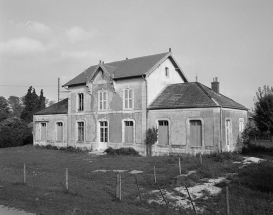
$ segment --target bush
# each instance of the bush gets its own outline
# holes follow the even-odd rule
[[[31,129],[27,127],[27,125],[18,118],[14,117],[15,118],[9,118],[0,122],[0,148],[10,147],[21,146],[30,143],[32,143],[32,134]]]
[[[273,152],[273,147],[269,148],[263,147],[265,146],[257,145],[253,144],[248,142],[249,143],[244,143],[244,145],[242,149],[242,154],[254,153],[267,152]]]
[[[105,152],[109,155],[118,155],[133,156],[137,156],[139,155],[139,151],[138,153],[134,148],[130,147],[126,148],[112,149],[114,148],[110,147],[108,148],[103,152]]]
[[[223,162],[225,160],[230,160],[237,161],[241,160],[241,159],[240,155],[236,152],[225,152],[221,153],[213,153],[209,155],[208,154],[208,158],[211,158],[213,161],[218,162]]]
[[[156,143],[157,139],[157,137],[158,129],[157,129],[153,127],[151,128],[149,128],[146,132],[146,136],[145,143],[147,146],[147,155],[152,155],[152,145]]]

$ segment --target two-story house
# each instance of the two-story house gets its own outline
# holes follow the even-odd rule
[[[165,53],[107,63],[101,61],[96,65],[90,67],[63,86],[70,92],[68,98],[34,114],[34,144],[44,145],[48,144],[65,147],[70,146],[98,150],[103,150],[109,147],[117,148],[124,147],[133,147],[142,154],[146,153],[145,141],[146,130],[153,126],[158,128],[158,140],[153,150],[155,154],[161,154],[193,152],[208,152],[235,149],[240,141],[240,134],[247,119],[247,109],[239,104],[219,93],[219,82],[215,79],[212,84],[215,89],[213,90],[197,82],[190,83],[174,58],[171,51]]]

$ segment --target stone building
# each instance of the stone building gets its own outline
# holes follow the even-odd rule
[[[247,122],[247,108],[221,94],[219,90],[219,83],[216,78],[212,83],[212,90],[198,82],[189,82],[184,73],[173,56],[171,51],[164,53],[108,63],[101,62],[90,67],[63,86],[69,91],[68,98],[56,104],[38,112],[34,116],[34,144],[45,145],[49,144],[61,147],[71,146],[96,150],[104,150],[109,147],[117,148],[124,147],[133,147],[142,154],[146,154],[146,148],[144,143],[146,130],[154,126],[158,128],[158,141],[153,148],[153,153],[158,155],[162,154],[189,153],[235,150],[240,147],[240,134]]]

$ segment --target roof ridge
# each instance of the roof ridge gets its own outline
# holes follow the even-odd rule
[[[203,86],[206,86],[198,82],[194,82],[198,85],[196,86],[200,86],[199,87],[212,101],[218,106],[220,106],[220,104],[210,95],[209,94],[204,88]]]
[[[103,63],[106,65],[119,62],[128,61],[132,60],[137,59],[148,57],[155,56],[156,55],[167,54],[170,52],[163,52],[165,53],[161,53],[149,55],[137,57],[125,59],[126,60],[111,61],[113,62]]]

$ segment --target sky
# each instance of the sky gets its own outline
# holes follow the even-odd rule
[[[218,77],[220,84],[220,92],[250,109],[253,107],[253,99],[259,87],[266,85],[273,86],[273,1],[265,0],[103,0],[0,0],[0,96],[8,97],[12,95],[21,97],[26,94],[29,86],[33,86],[38,94],[42,88],[47,99],[56,101],[58,97],[58,77],[62,85],[72,79],[90,66],[98,64],[100,60],[108,62],[167,52],[171,47],[174,57],[190,82],[194,82],[197,75],[198,81],[209,87],[214,77]],[[65,98],[67,93],[62,93],[60,98]]]

